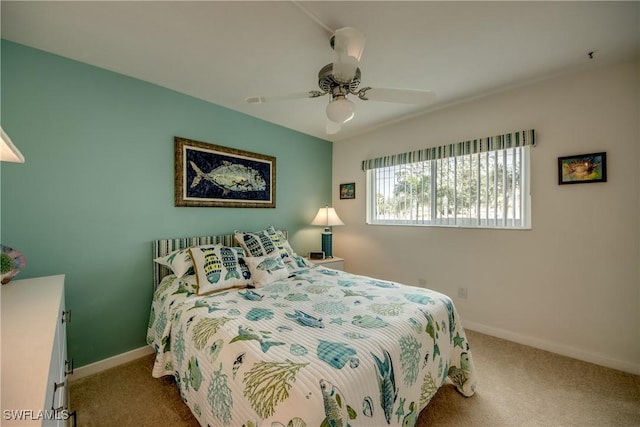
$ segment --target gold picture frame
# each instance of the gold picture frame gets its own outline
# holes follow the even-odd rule
[[[175,181],[174,188],[175,206],[184,207],[229,207],[252,208],[276,208],[276,157],[270,156],[174,136],[175,168],[174,173]]]

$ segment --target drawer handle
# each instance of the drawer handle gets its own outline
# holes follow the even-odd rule
[[[71,309],[63,311],[62,310],[61,323],[70,323],[71,321]]]
[[[54,382],[54,389],[52,406],[52,410],[58,412],[63,410],[64,408],[64,404],[61,406],[57,408],[53,406],[53,403],[55,403],[56,392],[60,389],[66,386],[66,381],[59,382],[61,383]]]
[[[74,372],[74,362],[73,358],[70,360],[65,360],[65,365],[66,367],[65,372],[65,376],[70,375],[72,375]]]

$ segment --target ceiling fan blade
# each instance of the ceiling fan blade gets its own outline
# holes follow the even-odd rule
[[[329,135],[337,134],[341,129],[341,124],[339,123],[334,122],[331,120],[327,118],[326,121],[326,133]]]
[[[340,83],[348,83],[354,78],[360,59],[362,55],[366,39],[362,33],[355,29],[350,27],[345,27],[335,31],[333,38],[334,57],[333,60],[333,73],[334,79]]]
[[[261,96],[253,97],[249,97],[245,99],[246,102],[252,104],[259,104],[267,102],[286,100],[300,99],[307,98],[315,98],[326,94],[319,91],[315,91],[300,92],[281,95],[276,95],[263,97]]]
[[[360,99],[367,100],[399,103],[412,104],[424,104],[436,97],[435,92],[427,90],[394,89],[391,88],[370,88],[359,94]]]

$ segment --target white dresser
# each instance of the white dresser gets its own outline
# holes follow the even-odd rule
[[[70,312],[65,311],[64,290],[64,275],[45,277],[13,281],[0,287],[1,315],[1,401],[2,411],[0,425],[5,426],[65,426],[69,417],[68,404],[67,368],[72,369],[72,363],[67,362],[66,333],[66,324],[70,319]]]

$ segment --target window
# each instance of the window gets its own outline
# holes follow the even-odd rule
[[[530,147],[533,143],[533,130],[526,133],[509,134],[491,138],[365,161],[363,167],[367,174],[367,220],[368,224],[443,226],[526,229],[530,228],[529,168],[529,157]],[[525,146],[521,140],[529,142]]]

